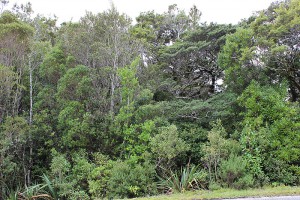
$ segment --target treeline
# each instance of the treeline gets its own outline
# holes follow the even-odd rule
[[[165,13],[159,14],[152,11],[141,13],[134,24],[127,15],[119,13],[113,4],[109,10],[97,14],[87,13],[77,22],[66,22],[57,26],[57,18],[48,18],[41,15],[32,16],[31,4],[15,5],[13,9],[1,11],[0,20],[0,199],[83,199],[126,198],[201,189],[235,188],[239,189],[269,185],[300,185],[300,0],[288,0],[273,3],[265,10],[259,12],[235,25],[201,23],[201,13],[195,5],[188,13],[174,5],[169,6]],[[1,0],[2,8],[8,2]]]

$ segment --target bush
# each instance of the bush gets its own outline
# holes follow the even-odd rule
[[[239,189],[243,189],[251,187],[254,185],[254,179],[252,175],[251,174],[247,174],[245,175],[237,180],[238,181],[234,182],[232,186],[234,187],[232,188]]]
[[[79,199],[89,199],[87,194],[88,186],[88,177],[94,167],[94,166],[89,160],[85,151],[81,150],[76,153],[72,155],[72,160],[69,162],[66,155],[58,153],[57,151],[53,150],[52,152],[53,158],[50,166],[52,178],[51,180],[47,178],[48,180],[44,178],[50,190],[48,182],[51,184],[52,189],[56,191],[58,197],[72,200]]]
[[[170,166],[172,161],[179,155],[189,150],[189,145],[184,142],[179,136],[178,130],[176,126],[175,125],[171,125],[166,127],[161,127],[158,134],[151,138],[150,145],[152,153],[156,156],[157,160],[157,165],[159,165],[162,167],[166,168]]]
[[[132,165],[127,161],[122,162],[118,161],[113,164],[113,168],[111,170],[111,175],[108,181],[108,194],[109,198],[130,198],[155,194],[157,193],[156,186],[154,180],[156,176],[155,168],[148,163],[142,164],[144,165],[138,164]]]
[[[269,181],[276,185],[277,184],[285,184],[289,185],[295,183],[297,178],[295,177],[298,177],[294,175],[293,171],[286,161],[284,161],[277,158],[271,157],[270,157],[264,161],[264,166],[266,174],[269,178],[271,180]]]
[[[72,192],[71,197],[70,195],[69,200],[84,200],[82,199],[87,200],[91,198],[86,193],[86,192],[81,190],[77,191]]]
[[[242,189],[253,186],[254,180],[253,181],[253,176],[251,174],[247,174],[246,168],[247,166],[247,161],[242,158],[244,157],[234,155],[230,155],[229,159],[227,160],[223,160],[220,165],[220,169],[221,173],[220,175],[222,183],[223,183],[228,187],[232,187],[238,189]]]
[[[209,183],[209,190],[213,191],[214,190],[219,190],[223,187],[218,183],[213,181]]]
[[[100,153],[95,153],[94,156],[94,161],[96,165],[89,175],[89,181],[88,179],[89,189],[89,193],[92,194],[92,199],[98,198],[100,199],[104,198],[107,194],[108,182],[111,172],[111,170],[113,166],[113,161],[110,160],[109,157]]]
[[[200,170],[195,166],[189,167],[191,166],[186,166],[188,167],[181,168],[181,169],[178,173],[171,171],[169,173],[165,174],[163,178],[159,178],[161,179],[159,184],[161,189],[164,191],[172,191],[174,190],[178,192],[184,192],[190,190],[205,188],[206,188],[208,175],[207,173],[201,170]]]

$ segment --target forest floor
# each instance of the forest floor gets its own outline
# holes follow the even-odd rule
[[[283,196],[289,196],[300,195],[300,187],[278,186],[276,187],[265,187],[257,189],[238,190],[230,189],[223,189],[211,191],[203,190],[196,191],[190,192],[180,193],[169,195],[161,195],[157,196],[140,198],[136,198],[135,200],[147,200],[145,199],[154,200],[166,200],[170,199],[175,200],[201,200],[218,199],[231,198],[254,197],[260,197]]]

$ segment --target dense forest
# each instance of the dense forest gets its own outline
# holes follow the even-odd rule
[[[31,4],[16,5],[11,9],[7,7],[8,0],[1,0],[0,13],[0,200],[27,199],[78,199],[128,198],[203,189],[233,188],[240,189],[273,185],[300,185],[300,0],[289,0],[273,2],[267,9],[260,11],[234,25],[201,22],[201,12],[195,5],[187,13],[175,4],[168,7],[164,13],[142,12],[134,21],[125,14],[120,13],[112,3],[110,10],[95,14],[88,12],[77,22],[65,22],[57,25],[57,18],[34,15]]]

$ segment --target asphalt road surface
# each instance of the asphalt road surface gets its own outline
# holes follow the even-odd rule
[[[256,197],[246,198],[230,199],[222,199],[225,200],[300,200],[300,196],[283,196],[279,197],[262,197],[254,198]]]

